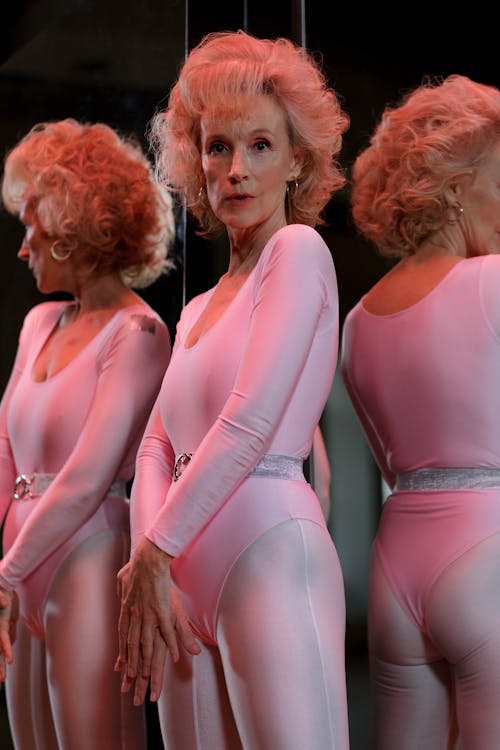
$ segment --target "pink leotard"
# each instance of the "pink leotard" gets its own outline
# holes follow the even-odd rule
[[[105,529],[128,530],[129,505],[127,497],[111,497],[107,491],[116,477],[128,481],[133,475],[136,451],[169,359],[170,347],[168,330],[157,314],[145,304],[139,302],[118,312],[69,365],[45,381],[37,383],[32,377],[33,365],[44,343],[69,302],[46,302],[32,309],[25,318],[14,368],[1,405],[0,428],[0,520],[6,515],[3,541],[4,557],[0,564],[0,585],[18,591],[22,619],[33,634],[43,638],[43,612],[46,596],[57,569],[72,550],[91,535]],[[34,472],[56,474],[56,478],[41,497],[11,501],[15,477],[21,473],[30,475]]]
[[[372,552],[369,613],[371,653],[375,684],[376,746],[387,750],[422,747],[445,748],[448,713],[443,707],[455,689],[464,747],[482,750],[498,748],[500,689],[500,590],[488,582],[500,580],[500,486],[463,489],[446,487],[446,478],[440,488],[393,491],[383,508]],[[342,375],[380,470],[391,488],[401,473],[436,467],[500,469],[500,257],[491,255],[464,260],[456,264],[431,292],[417,303],[394,314],[376,315],[366,311],[362,299],[345,319],[342,347]],[[445,688],[451,669],[455,687]]]
[[[194,631],[206,647],[219,649],[240,738],[245,748],[303,748],[306,735],[308,748],[348,747],[343,648],[345,608],[340,566],[316,495],[305,481],[247,475],[265,453],[306,458],[311,450],[313,434],[329,394],[336,365],[338,341],[338,302],[334,268],[329,250],[314,228],[291,224],[277,232],[266,245],[253,271],[220,319],[190,349],[185,346],[186,337],[213,293],[212,289],[187,304],[179,321],[172,358],[140,448],[131,500],[133,546],[143,534],[176,558],[171,569]],[[192,658],[194,687],[179,707],[178,696],[187,690],[179,673],[168,674],[160,703],[164,741],[174,748],[236,748],[241,746],[228,729],[217,728],[216,688],[209,699],[206,695],[207,674],[216,657],[203,655]],[[284,690],[290,663],[285,650],[304,653],[303,679]],[[261,653],[248,665],[239,665],[254,703],[249,710],[236,674],[241,657],[251,660],[257,646]],[[266,634],[264,626],[245,638],[252,619],[243,612],[252,603],[252,617],[273,617]],[[175,457],[182,453],[192,453],[192,459],[177,482],[171,482]],[[294,576],[280,568],[280,546],[296,558]],[[322,556],[326,589],[317,588],[318,555]],[[281,736],[273,734],[278,723],[268,715],[286,709],[287,720],[279,722]],[[276,559],[273,565],[264,562],[272,538]],[[289,629],[278,624],[291,609]],[[212,703],[204,723],[204,700]],[[310,685],[310,696],[304,700],[304,682]],[[266,589],[273,601],[264,605]],[[279,696],[273,686],[279,680]]]

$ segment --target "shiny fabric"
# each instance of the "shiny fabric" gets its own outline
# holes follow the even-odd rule
[[[164,745],[172,750],[324,750],[349,748],[344,657],[345,607],[342,576],[338,558],[315,493],[302,477],[295,479],[252,475],[251,471],[265,454],[295,457],[298,465],[310,453],[313,435],[332,385],[337,358],[338,336],[338,303],[335,273],[330,252],[315,229],[292,224],[278,231],[267,244],[253,270],[225,312],[194,346],[186,347],[186,337],[213,293],[213,289],[189,302],[178,325],[173,355],[140,449],[131,499],[133,545],[144,535],[176,558],[170,568],[193,629],[202,643],[202,654],[169,666],[159,704]],[[175,456],[188,451],[193,456],[178,481],[171,482]]]
[[[129,503],[124,493],[109,496],[108,490],[117,477],[123,484],[132,478],[137,448],[169,359],[170,345],[167,327],[147,305],[139,302],[118,312],[68,365],[44,382],[32,380],[33,363],[69,302],[46,302],[31,310],[24,321],[14,368],[0,407],[0,519],[5,518],[3,542],[4,557],[0,563],[0,585],[18,592],[21,619],[15,644],[14,663],[8,668],[7,693],[10,724],[16,750],[46,750],[74,747],[93,749],[100,746],[116,750],[140,748],[145,740],[144,715],[132,707],[130,697],[121,696],[119,676],[112,671],[116,655],[119,606],[116,595],[116,574],[129,556]],[[41,496],[11,501],[15,478],[19,473],[56,475]]]
[[[384,505],[372,552],[370,575],[369,636],[374,695],[375,745],[376,750],[444,750],[451,747],[455,707],[460,728],[462,750],[497,750],[500,734],[500,489],[500,296],[500,256],[490,255],[459,261],[432,291],[415,304],[396,313],[377,316],[366,311],[362,299],[345,319],[342,347],[342,375],[378,465],[392,492]]]

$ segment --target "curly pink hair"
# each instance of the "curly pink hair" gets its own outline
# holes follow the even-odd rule
[[[358,230],[377,245],[383,255],[399,257],[415,253],[422,242],[442,227],[449,219],[450,205],[445,193],[462,178],[473,173],[500,137],[500,91],[495,87],[475,82],[467,77],[456,74],[443,79],[427,79],[418,87],[404,96],[399,106],[386,108],[367,148],[359,154],[353,166],[352,214]]]
[[[40,123],[34,126],[6,156],[2,186],[2,200],[10,212],[18,214],[22,203],[30,202],[44,228],[65,251],[70,251],[97,274],[118,270],[127,285],[137,287],[147,286],[173,265],[166,257],[175,235],[172,201],[170,195],[155,182],[151,165],[138,144],[131,137],[125,138],[103,123],[87,124],[70,119]]]
[[[289,221],[314,225],[321,223],[320,214],[333,193],[344,186],[345,178],[336,160],[342,144],[342,135],[349,126],[348,116],[343,112],[336,94],[327,84],[319,65],[310,53],[286,39],[258,39],[240,30],[236,32],[217,32],[206,35],[190,53],[171,92],[166,110],[157,112],[150,123],[150,141],[157,158],[157,176],[175,191],[185,196],[187,207],[198,220],[205,235],[214,235],[223,228],[213,213],[201,189],[204,185],[200,149],[200,119],[204,114],[232,115],[249,97],[264,94],[273,96],[285,112],[291,145],[304,162],[296,186],[291,186],[288,204]]]

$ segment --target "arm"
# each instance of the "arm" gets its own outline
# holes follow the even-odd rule
[[[349,377],[349,362],[352,343],[351,342],[348,330],[348,322],[344,324],[342,349],[341,372],[344,384],[369,446],[373,456],[384,479],[390,488],[394,487],[395,479],[395,475],[390,469],[387,462],[383,446],[373,425],[369,419],[352,383]]]
[[[146,536],[157,546],[175,557],[179,554],[218,510],[267,449],[301,375],[319,328],[328,340],[326,345],[332,353],[329,361],[325,360],[331,387],[336,362],[338,334],[338,303],[335,273],[330,252],[318,233],[308,227],[293,226],[280,231],[261,268],[255,294],[254,308],[246,345],[234,386],[218,418],[201,443],[180,482],[171,484],[167,504],[163,504]]]
[[[325,518],[328,522],[331,502],[330,496],[331,478],[331,472],[329,459],[320,426],[318,425],[315,431],[313,441],[312,461],[313,475],[313,486],[318,497]]]
[[[115,477],[125,456],[139,442],[149,410],[158,391],[170,354],[168,330],[161,322],[155,322],[155,333],[134,327],[127,318],[109,343],[99,363],[95,395],[78,440],[62,469],[39,501],[0,565],[0,585],[12,589],[50,554],[58,546],[67,539],[94,513]]]
[[[10,400],[25,367],[27,344],[32,326],[33,314],[31,313],[26,317],[20,334],[18,347],[12,371],[10,376],[0,404],[0,527],[3,522],[11,500],[17,473],[12,451],[8,432],[7,417]]]

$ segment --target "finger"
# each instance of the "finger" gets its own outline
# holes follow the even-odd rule
[[[182,646],[190,653],[194,655],[200,653],[201,649],[195,638],[187,617],[186,613],[176,590],[172,587],[171,592],[172,605],[175,610],[176,619],[175,626]]]
[[[121,671],[127,662],[128,654],[128,639],[130,624],[130,619],[128,607],[124,604],[122,604],[119,617],[118,626],[119,652],[117,660],[115,664],[115,671]]]
[[[122,584],[119,573],[116,579],[116,591],[117,597],[121,602],[122,600]]]
[[[167,648],[165,643],[158,630],[155,635],[152,661],[151,666],[151,682],[150,699],[155,702],[159,699],[163,686],[165,661],[167,656]]]
[[[138,671],[138,674],[149,681],[149,679],[151,672],[151,664],[153,649],[154,636],[157,629],[143,622],[141,637],[141,667]]]
[[[134,689],[133,702],[136,707],[143,704],[146,696],[147,690],[149,683],[149,677],[145,677],[143,673],[144,671],[144,667],[142,662],[142,658],[140,656],[138,664],[138,671],[137,676],[134,681],[135,684]]]
[[[133,616],[130,621],[126,644],[127,653],[126,662],[126,670],[128,678],[136,678],[138,671],[138,665],[140,654],[141,632],[141,620]]]
[[[13,660],[10,640],[8,634],[5,630],[0,630],[0,655],[4,661],[10,664]]]
[[[5,608],[9,606],[10,606],[11,600],[11,596],[5,592],[6,591],[0,589],[0,608]]]

